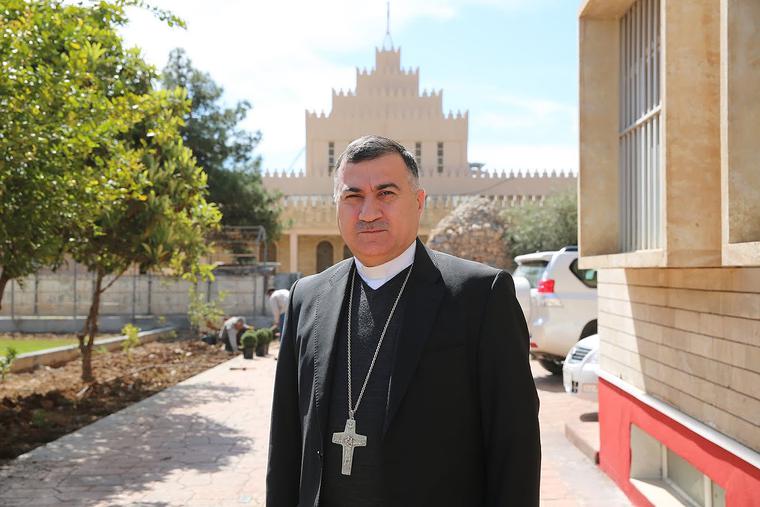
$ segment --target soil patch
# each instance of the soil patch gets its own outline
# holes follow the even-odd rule
[[[120,351],[110,352],[94,348],[93,367],[96,380],[91,386],[81,382],[81,361],[77,359],[58,368],[42,367],[30,372],[9,374],[0,386],[0,457],[0,464],[30,450],[67,434],[229,359],[230,355],[218,346],[210,346],[198,340],[189,341],[175,338],[161,340],[132,349],[131,355]]]

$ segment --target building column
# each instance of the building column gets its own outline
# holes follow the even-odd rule
[[[290,271],[291,272],[298,272],[298,234],[292,231],[289,236]]]

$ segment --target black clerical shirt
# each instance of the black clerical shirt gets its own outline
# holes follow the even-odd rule
[[[325,461],[320,499],[320,506],[328,507],[357,506],[369,507],[382,505],[381,441],[386,414],[396,346],[403,318],[404,296],[402,295],[388,328],[363,397],[355,416],[357,433],[367,437],[367,447],[355,447],[351,476],[341,475],[342,447],[332,442],[332,433],[344,431],[348,413],[347,382],[347,327],[348,297],[346,297],[336,338],[336,348],[330,394],[328,428],[325,445]],[[406,268],[386,283],[374,290],[365,283],[357,273],[353,289],[352,328],[352,405],[355,405],[382,332],[407,273],[410,268]]]

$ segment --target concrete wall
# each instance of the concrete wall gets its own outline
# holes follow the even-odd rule
[[[76,275],[70,269],[60,273],[47,272],[7,284],[0,317],[55,316],[75,318],[87,315],[91,301],[93,276],[80,270]],[[101,315],[106,316],[110,315],[131,316],[162,315],[186,315],[191,283],[171,277],[152,275],[124,275],[101,295]],[[227,295],[219,305],[227,314],[250,315],[263,314],[269,312],[264,295],[269,280],[262,274],[235,275],[219,273],[213,282],[200,282],[196,289],[209,300],[217,299],[222,291]]]
[[[753,449],[760,449],[760,268],[713,268],[705,269],[606,269],[599,272],[599,331],[601,338],[601,366],[604,370]]]

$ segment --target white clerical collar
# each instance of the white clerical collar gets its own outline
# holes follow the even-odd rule
[[[411,265],[414,261],[416,249],[416,239],[405,251],[395,258],[387,262],[377,266],[368,267],[363,265],[356,257],[354,258],[357,268],[357,272],[365,282],[369,286],[374,290],[380,287],[399,273]]]

